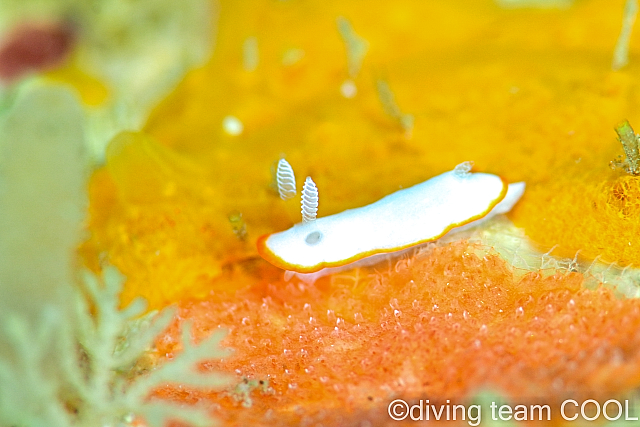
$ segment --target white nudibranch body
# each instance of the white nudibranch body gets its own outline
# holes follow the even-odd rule
[[[258,249],[261,256],[278,267],[298,273],[313,273],[326,268],[341,267],[374,255],[400,251],[416,245],[436,240],[452,230],[467,225],[472,226],[497,214],[508,212],[523,195],[525,183],[507,184],[503,179],[495,175],[483,173],[471,173],[457,168],[412,187],[395,192],[370,205],[295,225],[289,230],[261,237],[258,241]]]

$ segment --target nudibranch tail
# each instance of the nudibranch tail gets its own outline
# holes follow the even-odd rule
[[[316,185],[311,178],[312,177],[307,177],[304,184],[302,192],[301,209],[303,223],[308,223],[316,220],[317,216],[318,204],[318,190]]]
[[[295,177],[293,170],[290,164],[284,159],[280,159],[277,166],[276,178],[278,191],[281,199],[286,200],[294,197],[297,193]]]

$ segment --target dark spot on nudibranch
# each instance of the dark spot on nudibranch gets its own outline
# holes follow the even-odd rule
[[[319,243],[322,239],[322,233],[319,231],[314,231],[307,235],[306,239],[305,237],[305,242],[309,245],[315,245]]]

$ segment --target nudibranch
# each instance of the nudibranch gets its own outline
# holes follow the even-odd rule
[[[275,266],[297,273],[314,273],[324,269],[346,266],[380,254],[387,254],[436,240],[453,230],[471,227],[495,215],[508,212],[522,196],[526,185],[522,182],[509,184],[499,176],[486,173],[471,173],[471,162],[465,162],[450,171],[408,188],[400,190],[364,207],[347,210],[337,214],[316,219],[312,218],[295,225],[288,230],[260,237],[257,244],[260,255]],[[317,209],[317,192],[312,180],[308,178],[304,186],[316,191],[315,205]],[[305,214],[305,190],[303,190],[303,214]]]

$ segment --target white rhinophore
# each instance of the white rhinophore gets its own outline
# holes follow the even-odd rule
[[[312,177],[307,177],[304,183],[302,193],[301,203],[301,207],[302,219],[303,223],[309,223],[315,221],[317,217],[318,203],[318,190],[316,185],[311,178]]]
[[[286,200],[294,197],[297,193],[295,177],[293,170],[290,164],[284,159],[280,159],[277,166],[276,179],[278,191],[281,199]]]

